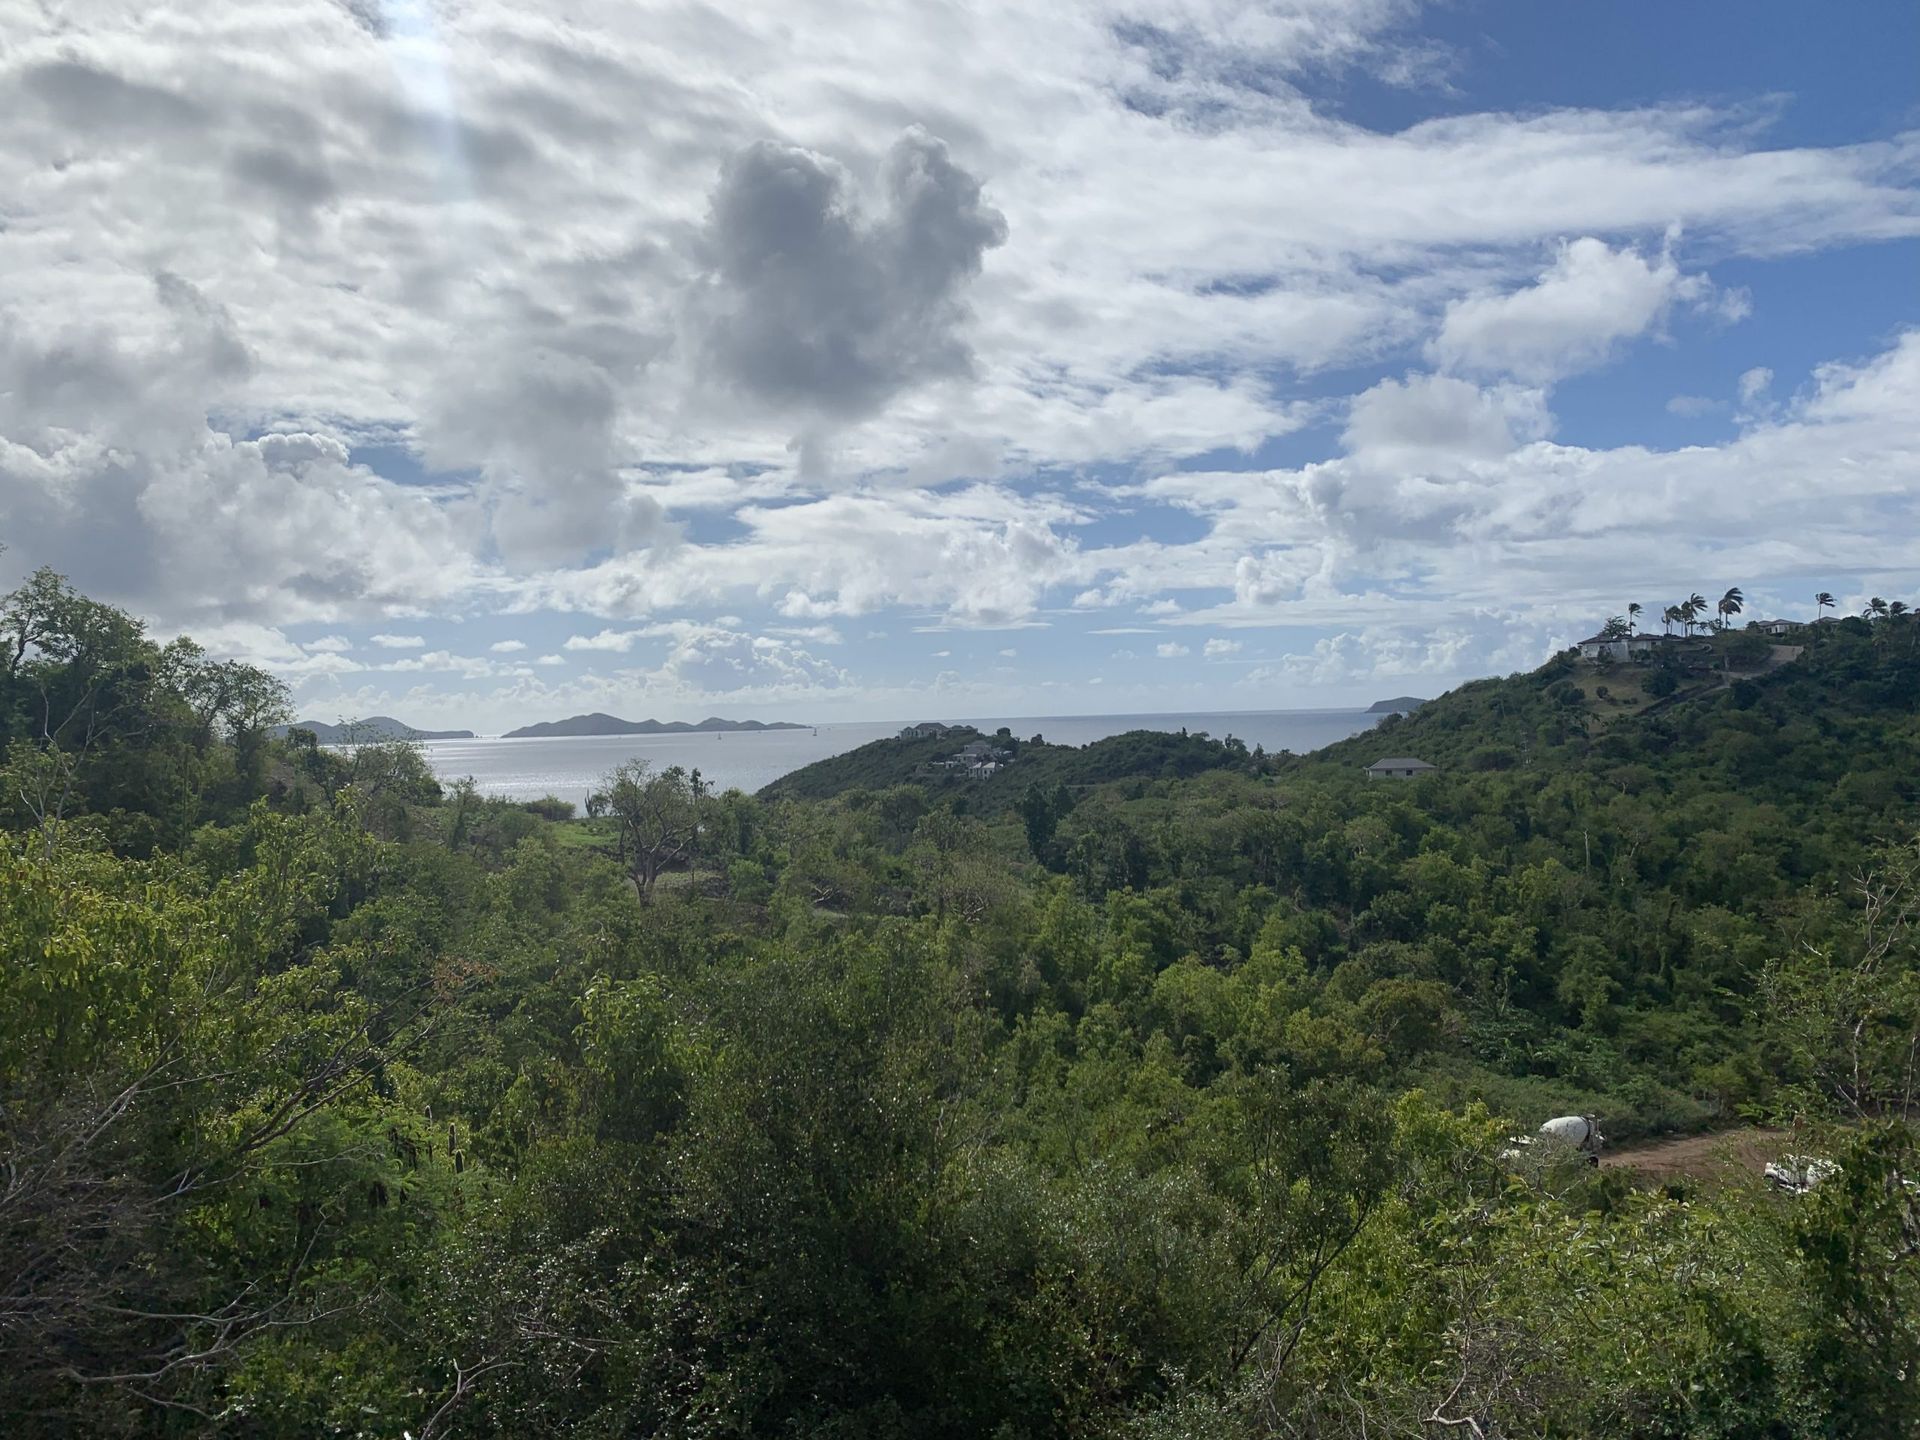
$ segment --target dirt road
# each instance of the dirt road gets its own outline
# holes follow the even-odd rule
[[[1678,1137],[1609,1151],[1601,1157],[1602,1168],[1629,1168],[1655,1180],[1682,1177],[1693,1179],[1729,1179],[1737,1175],[1758,1176],[1767,1162],[1778,1157],[1787,1136],[1785,1131],[1756,1127]]]

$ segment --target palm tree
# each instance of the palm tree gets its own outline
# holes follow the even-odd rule
[[[1663,609],[1662,617],[1665,633],[1671,635],[1671,625],[1680,619],[1679,607],[1672,605],[1668,605]]]
[[[1715,605],[1720,617],[1719,626],[1723,631],[1728,627],[1731,616],[1741,612],[1744,602],[1744,595],[1738,587],[1731,587]]]
[[[1909,606],[1904,602],[1896,599],[1888,603],[1887,610],[1888,618],[1899,619],[1904,617],[1910,613]]]
[[[1868,617],[1874,619],[1886,618],[1888,611],[1888,604],[1883,598],[1875,596],[1870,599],[1864,613]]]
[[[1627,608],[1627,614],[1629,622],[1630,633],[1637,632],[1639,619],[1643,611],[1642,605],[1637,602],[1632,602]]]
[[[1816,617],[1819,618],[1819,614],[1823,609],[1835,607],[1836,603],[1833,595],[1829,592],[1822,591],[1817,593],[1815,598],[1816,604]]]
[[[1684,617],[1689,634],[1694,623],[1704,623],[1703,619],[1708,607],[1707,602],[1703,596],[1696,592],[1683,603]]]

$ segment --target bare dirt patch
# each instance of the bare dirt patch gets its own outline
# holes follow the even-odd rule
[[[1630,1169],[1654,1181],[1682,1178],[1696,1181],[1759,1177],[1766,1163],[1777,1158],[1785,1146],[1786,1131],[1750,1126],[1743,1129],[1677,1137],[1610,1151],[1602,1156],[1601,1167]]]

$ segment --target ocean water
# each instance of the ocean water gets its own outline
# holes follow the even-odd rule
[[[444,782],[470,776],[482,794],[522,799],[553,795],[580,805],[612,768],[629,759],[645,759],[661,769],[675,764],[696,770],[718,790],[736,787],[751,792],[800,767],[898,733],[907,720],[823,725],[814,729],[647,736],[551,737],[434,741],[423,746],[429,764]],[[1355,709],[1190,714],[988,718],[963,721],[989,733],[1003,725],[1024,741],[1038,734],[1050,743],[1078,745],[1133,729],[1203,732],[1220,739],[1232,734],[1250,746],[1304,753],[1373,727],[1380,717]]]

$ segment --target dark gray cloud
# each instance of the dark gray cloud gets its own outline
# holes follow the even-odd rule
[[[68,133],[138,145],[205,124],[207,114],[199,104],[167,89],[117,75],[102,67],[74,59],[58,59],[28,66],[18,80],[23,92],[36,101]]]
[[[335,0],[336,5],[351,18],[353,22],[375,38],[384,39],[390,34],[391,28],[380,0]]]
[[[189,281],[164,269],[153,276],[158,301],[178,321],[175,356],[194,365],[210,384],[246,378],[253,369],[253,358],[230,312]]]
[[[849,421],[873,414],[893,395],[926,380],[967,373],[971,358],[961,332],[967,316],[964,288],[980,271],[984,254],[1007,239],[1005,218],[982,198],[980,181],[952,161],[942,141],[915,129],[896,142],[881,169],[878,204],[866,213],[845,170],[806,149],[765,141],[748,146],[728,162],[712,201],[705,242],[710,269],[695,298],[693,343],[709,376],[748,399],[791,412]]]

